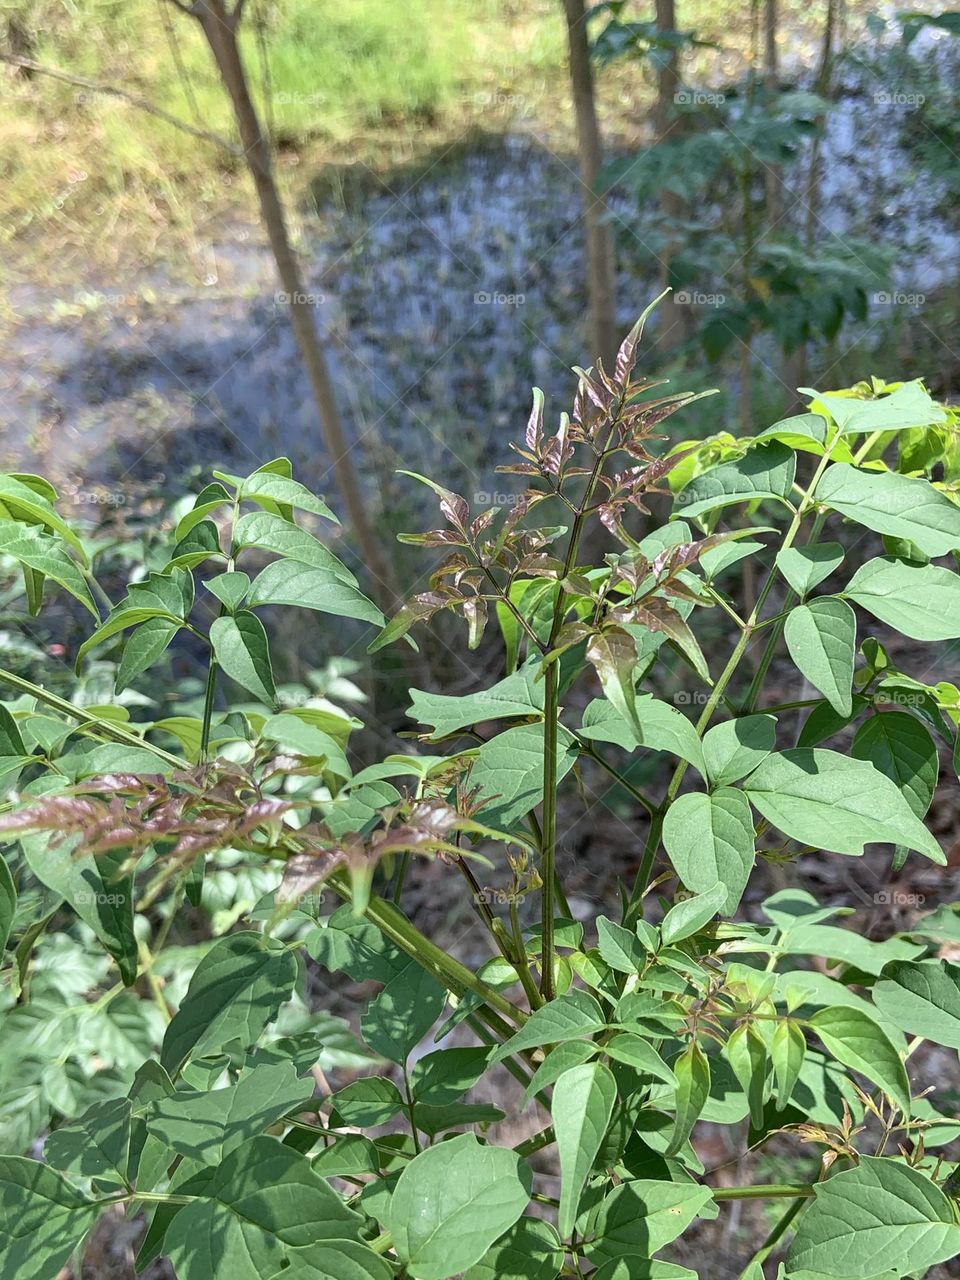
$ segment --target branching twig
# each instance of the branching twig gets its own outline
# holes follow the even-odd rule
[[[201,140],[210,142],[242,159],[244,155],[243,148],[216,133],[195,127],[158,107],[149,101],[115,86],[95,81],[55,68],[45,66],[31,59],[0,50],[0,62],[4,62],[92,92],[119,99]],[[183,9],[178,0],[171,0]]]

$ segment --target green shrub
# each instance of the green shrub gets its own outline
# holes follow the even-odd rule
[[[748,438],[664,443],[661,424],[699,397],[667,393],[634,372],[642,321],[623,342],[614,371],[579,371],[574,410],[549,434],[539,392],[512,473],[531,486],[503,509],[481,509],[429,479],[443,515],[439,529],[406,539],[445,553],[428,586],[387,623],[312,528],[333,515],[278,459],[245,478],[217,473],[179,524],[167,561],[104,614],[84,549],[43,479],[14,474],[0,480],[0,551],[20,564],[31,612],[42,610],[45,588],[67,592],[96,622],[77,659],[104,645],[118,652],[117,690],[134,687],[182,631],[210,652],[203,714],[134,723],[119,703],[82,708],[11,672],[0,676],[21,695],[0,712],[8,849],[0,867],[0,932],[9,942],[4,1030],[24,1072],[54,1032],[42,1078],[69,1087],[63,1024],[86,985],[101,987],[86,1034],[106,1039],[105,1013],[150,1008],[109,1061],[90,1105],[63,1098],[40,1160],[0,1157],[0,1278],[53,1279],[107,1205],[124,1204],[151,1217],[138,1265],[166,1254],[179,1280],[389,1280],[681,1277],[694,1274],[655,1255],[734,1199],[783,1202],[765,1245],[743,1263],[749,1280],[793,1233],[782,1274],[799,1280],[917,1275],[960,1252],[954,1164],[942,1156],[957,1127],[907,1072],[921,1043],[960,1048],[960,969],[933,957],[937,944],[958,934],[957,915],[941,907],[908,934],[871,942],[832,921],[839,912],[797,889],[775,893],[752,923],[736,917],[757,857],[783,864],[809,851],[858,857],[871,844],[945,863],[925,820],[939,775],[939,746],[956,747],[957,689],[900,672],[877,638],[856,633],[875,621],[920,643],[960,639],[960,579],[946,561],[960,549],[954,417],[914,382],[811,394],[809,411]],[[424,748],[355,771],[348,746],[355,719],[333,705],[280,705],[264,622],[282,607],[310,608],[372,629],[374,652],[441,611],[463,613],[471,646],[498,627],[506,659],[501,680],[466,696],[411,690]],[[581,767],[610,772],[646,816],[636,883],[623,885],[617,918],[573,921],[557,869],[558,795]],[[423,934],[402,911],[411,857],[439,859],[459,874],[488,935],[491,957],[475,971]],[[163,944],[180,904],[201,902],[205,869],[227,853],[265,874],[263,897],[241,927],[195,949],[185,987]],[[329,1040],[352,1052],[333,1020],[311,1022],[303,1000],[306,957],[332,974],[379,985],[361,1017],[369,1073],[323,1097],[310,1073]],[[787,1134],[803,1176],[788,1182],[717,1186],[696,1154],[702,1124],[748,1125],[750,1146]],[[512,1149],[485,1138],[503,1110],[467,1096],[485,1073],[507,1069],[550,1121]],[[779,638],[815,696],[780,705],[763,696]],[[75,982],[57,975],[51,943],[96,937],[103,953]],[[676,761],[661,797],[647,796],[626,774],[640,749]],[[754,603],[742,611],[728,573],[751,557],[766,571]],[[648,690],[675,658],[688,672],[683,711]],[[656,493],[671,495],[670,519],[651,531],[639,527]],[[720,660],[700,644],[705,615],[729,637]],[[543,1191],[542,1169],[560,1169],[558,1199]],[[540,923],[521,925],[534,902]]]

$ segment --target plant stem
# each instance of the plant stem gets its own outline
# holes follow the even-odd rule
[[[769,1233],[763,1244],[752,1256],[747,1265],[740,1274],[737,1280],[747,1280],[749,1273],[754,1266],[760,1266],[771,1254],[796,1217],[804,1208],[806,1200],[798,1197],[787,1209]]]
[[[516,896],[512,894],[509,907],[514,954],[512,962],[516,968],[532,1010],[537,1008],[544,1003],[533,979],[526,954],[516,901]]]
[[[545,691],[543,748],[544,772],[541,857],[542,896],[541,903],[541,994],[546,1002],[555,996],[554,973],[554,916],[556,899],[557,759],[559,696],[559,662],[550,662],[544,671]],[[564,618],[564,592],[559,582],[568,577],[575,567],[586,515],[606,459],[609,443],[615,433],[620,413],[619,405],[603,448],[598,449],[596,458],[573,521],[564,560],[563,572],[558,583],[551,628],[546,647],[547,653],[553,649]]]
[[[0,669],[0,680],[16,689],[33,697],[70,718],[96,726],[99,733],[125,745],[140,747],[151,752],[159,758],[179,769],[188,768],[183,760],[139,736],[116,725],[88,709],[79,707],[36,684],[4,669]]]
[[[648,814],[652,816],[655,812],[655,806],[612,765],[607,761],[599,751],[591,746],[589,742],[581,740],[580,745],[581,752],[598,764],[645,809]]]
[[[554,921],[556,894],[557,767],[558,717],[558,674],[557,663],[549,663],[545,673],[544,742],[544,770],[541,867],[542,888],[541,977],[540,988],[544,1001],[552,1000],[555,994],[554,973]]]
[[[218,661],[211,650],[206,683],[201,733],[200,754],[201,763],[207,759],[215,694],[216,678],[219,667]]]
[[[478,996],[488,1008],[477,1010],[491,1028],[507,1039],[515,1029],[503,1021],[504,1016],[520,1027],[528,1016],[499,993],[476,977],[468,968],[424,936],[391,904],[373,895],[364,913],[393,942],[432,973],[452,994],[461,997],[468,991]],[[328,883],[344,900],[351,901],[352,895],[347,874],[341,871],[330,876]]]
[[[703,737],[730,681],[736,672],[753,636],[764,605],[773,587],[778,570],[772,565],[749,616],[724,669],[713,687],[695,727],[699,737]],[[829,447],[820,460],[802,499],[795,509],[793,517],[781,544],[781,550],[789,549],[795,540],[805,515],[813,504],[812,495],[830,459]],[[779,633],[778,627],[773,627],[766,651],[756,672],[744,705],[744,711],[751,709],[769,664]],[[648,844],[630,899],[631,914],[643,895],[657,846],[648,839]],[[659,813],[663,814],[676,797],[689,763],[680,760],[672,776]],[[656,834],[659,843],[659,829]],[[651,835],[655,832],[652,824]]]
[[[757,1184],[752,1186],[712,1188],[712,1195],[717,1202],[751,1199],[787,1198],[805,1200],[814,1196],[814,1187],[810,1184],[801,1185],[785,1184]]]

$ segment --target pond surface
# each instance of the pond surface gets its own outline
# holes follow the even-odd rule
[[[572,157],[552,154],[530,136],[510,136],[446,158],[417,176],[374,184],[312,223],[303,255],[317,322],[329,353],[350,438],[359,445],[365,473],[386,509],[409,500],[409,482],[394,479],[395,466],[427,471],[478,492],[497,490],[492,468],[525,421],[531,384],[542,386],[558,410],[571,396],[569,365],[582,361],[586,350],[579,187]],[[0,357],[0,462],[47,472],[81,503],[120,501],[131,486],[155,488],[190,466],[250,469],[278,453],[289,454],[304,481],[324,492],[331,488],[319,432],[269,255],[244,231],[210,249],[211,270],[205,284],[189,290],[156,270],[131,281],[129,293],[90,279],[70,288],[19,287],[10,298],[20,321]],[[820,236],[827,253],[837,236],[856,235],[896,249],[900,306],[953,282],[959,237],[942,188],[920,170],[904,144],[903,103],[877,101],[876,78],[853,80],[829,118],[825,141]],[[619,309],[626,329],[657,287],[649,267],[629,269],[630,247],[643,231],[643,216],[625,196],[612,202],[620,250]],[[871,372],[868,335],[890,314],[890,302],[878,300],[863,331],[864,375]],[[704,402],[702,430],[726,426],[721,399]]]

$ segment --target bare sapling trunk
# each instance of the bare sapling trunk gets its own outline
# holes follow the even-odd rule
[[[313,394],[335,482],[370,577],[375,584],[374,593],[382,607],[391,608],[396,599],[391,572],[382,553],[365,503],[336,401],[332,380],[318,336],[300,265],[292,245],[273,170],[271,146],[264,133],[250,93],[236,37],[243,0],[228,9],[223,0],[199,0],[189,5],[173,0],[199,21],[231,100],[247,165],[254,182],[262,217],[284,293],[288,299],[291,323]]]
[[[764,17],[764,87],[771,102],[779,90],[779,66],[777,42],[778,16],[777,0],[765,0]],[[769,225],[774,228],[782,219],[784,207],[782,171],[780,167],[771,165],[766,172],[766,191]]]
[[[659,60],[657,75],[657,97],[654,113],[655,145],[661,144],[672,131],[678,136],[683,132],[683,123],[676,114],[675,107],[681,83],[677,50],[674,46],[668,56]],[[661,306],[658,334],[658,347],[665,352],[672,351],[685,340],[689,332],[690,317],[688,309],[676,300],[676,293],[669,293]],[[684,217],[684,201],[674,192],[664,189],[660,195],[660,204],[667,226],[676,226]],[[658,31],[662,34],[676,30],[676,12],[674,0],[656,0],[656,20]],[[670,265],[678,244],[671,239],[660,255],[660,288],[665,288],[670,284]]]
[[[618,344],[613,241],[607,218],[607,202],[597,187],[603,159],[586,23],[584,0],[564,0],[569,46],[569,69],[576,124],[580,177],[585,190],[585,216],[588,294],[593,355],[602,357],[608,368],[612,368]]]

